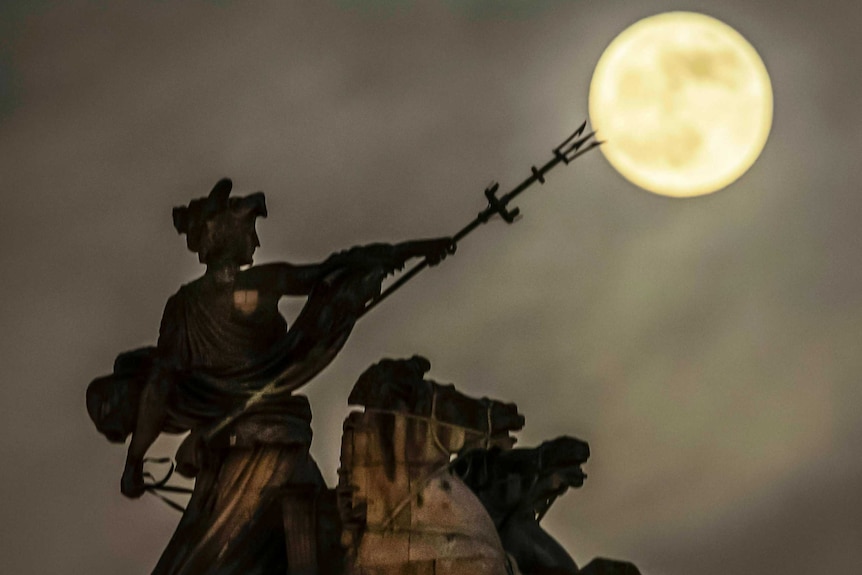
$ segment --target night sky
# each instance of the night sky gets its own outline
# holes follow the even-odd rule
[[[149,495],[132,502],[118,493],[125,449],[98,436],[85,411],[84,394],[90,379],[109,372],[116,353],[155,341],[165,300],[204,270],[171,225],[171,208],[207,193],[219,177],[230,176],[237,194],[265,191],[270,215],[257,223],[262,244],[255,261],[313,262],[351,245],[453,234],[484,207],[482,189],[494,178],[509,190],[586,118],[590,75],[603,50],[619,32],[642,17],[673,9],[703,12],[732,25],[755,46],[769,70],[776,100],[772,134],[758,162],[730,188],[702,198],[679,200],[649,194],[624,181],[597,151],[549,174],[547,184],[517,199],[525,218],[511,227],[495,220],[465,240],[454,257],[421,275],[360,322],[338,359],[305,389],[314,410],[312,454],[333,486],[348,392],[363,368],[383,357],[428,356],[432,377],[468,393],[515,401],[527,419],[518,444],[529,446],[565,433],[587,440],[593,448],[585,486],[559,499],[543,523],[583,566],[595,555],[632,560],[647,575],[829,574],[862,572],[862,387],[862,275],[859,221],[862,216],[862,76],[858,60],[862,6],[855,0],[596,1],[462,0],[416,1],[4,1],[0,7],[0,175],[4,189],[0,225],[3,270],[0,470],[4,574],[146,574],[153,568],[180,515]],[[175,439],[159,441],[150,454],[172,456]],[[295,314],[302,300],[285,301],[284,314]]]

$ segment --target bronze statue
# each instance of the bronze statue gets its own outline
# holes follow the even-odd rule
[[[230,197],[231,181],[223,178],[207,196],[173,210],[174,225],[207,268],[205,275],[182,287],[165,305],[157,346],[120,355],[113,375],[95,380],[88,390],[88,408],[99,429],[112,441],[122,441],[132,434],[120,490],[131,498],[145,493],[143,463],[147,450],[161,432],[191,432],[177,453],[179,472],[196,478],[193,495],[176,531],[154,572],[159,574],[236,573],[269,573],[283,571],[290,560],[281,529],[281,511],[272,501],[278,489],[294,484],[324,487],[319,470],[309,454],[311,411],[306,397],[292,394],[333,360],[369,301],[380,293],[382,279],[414,257],[424,257],[433,265],[454,250],[450,238],[358,247],[335,254],[320,264],[302,265],[279,263],[251,266],[254,251],[259,245],[254,221],[267,213],[262,192],[243,197]],[[290,330],[277,308],[282,296],[308,296],[308,300]]]
[[[252,265],[258,242],[255,219],[267,215],[263,192],[231,198],[232,181],[221,179],[207,196],[173,210],[173,225],[207,269],[203,276],[181,287],[165,305],[157,344],[119,354],[111,374],[94,380],[87,389],[87,409],[98,430],[115,443],[131,437],[120,489],[129,498],[171,487],[144,472],[147,451],[160,433],[189,433],[176,454],[176,471],[196,480],[188,505],[153,573],[157,575],[575,575],[639,575],[634,565],[597,558],[580,571],[566,551],[539,525],[545,511],[568,487],[580,487],[585,477],[580,466],[589,458],[588,444],[565,436],[531,449],[515,449],[512,434],[525,424],[515,404],[471,396],[424,378],[431,364],[419,355],[406,360],[382,360],[361,374],[347,401],[363,407],[345,420],[338,488],[328,490],[309,451],[311,411],[307,398],[294,392],[325,368],[341,350],[358,319],[426,266],[435,265],[454,251],[456,243],[495,215],[512,224],[518,212],[507,204],[561,162],[566,164],[598,145],[581,127],[553,151],[555,156],[510,192],[498,198],[496,183],[484,191],[489,206],[451,238],[359,246],[334,254],[321,263],[304,265],[281,263]],[[283,296],[307,297],[306,303],[290,328],[277,309]],[[423,259],[382,292],[381,282],[414,258]]]

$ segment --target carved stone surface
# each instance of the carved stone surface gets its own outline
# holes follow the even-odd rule
[[[365,401],[375,406],[349,415],[344,426],[338,490],[348,557],[348,572],[352,575],[393,575],[407,573],[430,573],[452,575],[505,575],[512,571],[493,522],[476,496],[450,469],[450,458],[466,445],[487,442],[495,430],[502,430],[512,425],[520,426],[523,420],[514,406],[488,400],[477,400],[421,378],[430,365],[424,358],[415,357],[410,360],[383,360],[364,373],[351,394],[351,403]],[[444,392],[448,399],[445,421],[438,418],[436,407],[445,405],[437,397]]]
[[[410,573],[560,575],[640,575],[632,563],[596,558],[581,571],[568,553],[539,523],[555,500],[570,488],[582,487],[586,476],[581,467],[591,455],[587,442],[565,436],[544,442],[539,447],[511,449],[515,441],[509,434],[522,428],[524,419],[514,404],[468,397],[450,386],[423,379],[431,364],[424,358],[417,356],[403,360],[384,359],[363,372],[351,393],[348,402],[366,407],[363,412],[351,412],[344,424],[338,492],[344,544],[347,550],[347,573],[354,575],[400,575]]]

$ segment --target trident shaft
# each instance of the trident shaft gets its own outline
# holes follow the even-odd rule
[[[532,174],[513,189],[501,197],[496,196],[500,184],[493,182],[483,191],[489,205],[452,237],[453,245],[457,243],[481,225],[487,223],[493,216],[498,215],[508,224],[514,223],[519,217],[521,211],[516,207],[510,210],[506,207],[512,200],[536,182],[545,183],[544,175],[560,163],[567,165],[580,156],[603,143],[593,139],[595,131],[583,136],[586,125],[586,120],[574,133],[553,150],[553,158],[539,168],[531,166]],[[428,259],[424,259],[402,275],[368,304],[361,315],[365,314],[406,283],[429,265]]]

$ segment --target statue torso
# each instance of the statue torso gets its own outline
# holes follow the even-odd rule
[[[263,286],[236,285],[232,283],[218,283],[208,276],[204,276],[184,286],[168,301],[163,319],[159,343],[160,351],[173,356],[176,362],[186,368],[210,370],[237,368],[255,361],[269,351],[287,332],[287,323],[278,311],[278,294],[269,291]]]

